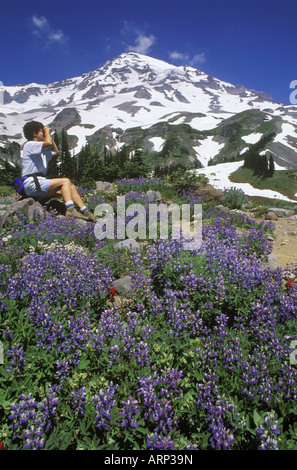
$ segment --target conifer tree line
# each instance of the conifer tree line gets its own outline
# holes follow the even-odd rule
[[[18,151],[19,145],[13,142],[6,145],[5,148],[1,148],[0,167],[0,185],[11,185],[14,178],[21,176],[22,169],[20,164],[16,162],[12,163],[15,159],[14,160],[14,155]]]
[[[64,177],[68,177],[77,185],[90,188],[94,185],[96,181],[102,180],[112,182],[118,179],[145,177],[152,173],[157,177],[168,175],[179,169],[188,169],[188,164],[179,163],[172,163],[169,165],[157,163],[153,166],[148,164],[142,151],[136,145],[123,146],[120,150],[113,154],[104,147],[101,152],[97,149],[91,148],[90,144],[86,144],[76,156],[72,157],[69,148],[67,132],[63,128],[60,139],[55,131],[53,138],[60,151],[60,155],[49,162],[47,178]],[[199,166],[194,164],[194,167]]]
[[[118,179],[126,178],[147,177],[153,168],[145,162],[144,156],[140,150],[132,145],[128,147],[124,146],[113,155],[105,146],[101,152],[97,149],[91,148],[90,144],[86,144],[76,156],[72,156],[69,147],[67,131],[63,128],[60,138],[55,131],[53,138],[60,151],[59,156],[52,159],[49,163],[47,174],[47,178],[63,177],[67,177],[77,185],[90,188],[94,186],[95,182],[101,180],[112,182]]]
[[[127,178],[148,177],[151,173],[158,177],[169,175],[173,172],[179,169],[185,169],[189,166],[180,162],[176,162],[169,165],[157,161],[153,167],[146,162],[146,157],[140,149],[134,145],[124,146],[113,155],[106,147],[102,147],[101,152],[96,148],[92,148],[90,144],[86,144],[77,155],[72,156],[69,145],[67,131],[63,129],[59,135],[55,132],[53,138],[59,149],[60,153],[57,157],[53,157],[48,166],[47,175],[48,178],[67,177],[77,185],[88,188],[95,187],[95,182],[101,180],[112,182],[118,179]],[[260,153],[273,138],[276,134],[272,133],[262,137],[256,144],[250,146],[249,150],[244,153],[244,167],[252,169],[255,175],[266,177],[272,177],[275,171],[273,156],[260,155]],[[21,175],[21,166],[16,163],[12,165],[9,161],[10,159],[5,160],[1,158],[0,161],[2,168],[0,168],[0,184],[5,184],[12,185],[13,178]],[[8,155],[13,151],[8,146],[5,150]]]
[[[55,131],[53,138],[59,150],[59,156],[53,156],[49,163],[46,176],[49,178],[66,177],[70,179],[74,184],[87,188],[95,187],[95,182],[101,180],[112,182],[118,179],[129,178],[147,177],[152,174],[157,177],[161,177],[172,173],[181,168],[185,170],[189,167],[181,162],[170,163],[170,165],[157,163],[152,166],[146,162],[146,155],[135,145],[123,146],[120,150],[113,154],[104,146],[100,152],[97,148],[92,148],[90,144],[86,144],[77,155],[73,156],[69,145],[67,131],[63,128],[60,134]],[[21,165],[17,163],[11,164],[13,149],[13,144],[9,144],[4,150],[5,158],[0,158],[0,184],[12,186],[13,179],[22,175],[22,169]]]
[[[275,169],[274,160],[272,154],[265,156],[267,155],[260,154],[261,150],[265,148],[268,142],[272,140],[276,133],[272,133],[262,137],[256,144],[251,145],[249,149],[243,155],[244,159],[244,163],[243,167],[248,168],[253,170],[254,175],[258,176],[267,177],[272,177],[274,173]]]

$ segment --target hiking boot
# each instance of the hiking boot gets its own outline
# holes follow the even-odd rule
[[[87,217],[81,214],[81,212],[77,211],[75,207],[73,206],[72,206],[68,208],[67,207],[65,216],[69,218],[71,218],[73,217],[87,221],[91,220]]]
[[[85,210],[83,213],[84,216],[88,218],[88,220],[93,222],[97,222],[98,219],[88,210]]]

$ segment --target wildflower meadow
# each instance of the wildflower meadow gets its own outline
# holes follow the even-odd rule
[[[25,212],[2,229],[0,244],[0,339],[3,346],[3,363],[0,368],[0,450],[190,450],[297,450],[297,365],[295,355],[297,347],[297,267],[272,269],[265,263],[273,248],[273,222],[257,221],[237,208],[249,203],[243,194],[226,194],[232,210],[225,214],[184,188],[178,193],[170,195],[179,203],[199,201],[203,208],[202,246],[197,251],[183,250],[181,241],[171,239],[139,240],[139,249],[115,249],[116,240],[98,240],[94,234],[94,224],[69,220],[53,211],[45,216],[37,215],[31,221]],[[146,203],[146,191],[152,189],[168,195],[170,190],[162,179],[144,179],[116,181],[116,194],[126,194],[128,201]],[[81,195],[92,210],[103,201],[115,205],[116,197],[85,189]],[[131,278],[130,290],[124,295],[117,295],[115,281],[127,275]]]

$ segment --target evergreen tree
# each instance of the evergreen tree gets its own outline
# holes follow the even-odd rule
[[[116,153],[115,158],[115,162],[121,167],[123,166],[125,162],[129,160],[129,151],[127,147],[127,146],[124,145],[121,149],[121,150]]]
[[[55,130],[53,139],[57,147],[59,148],[60,143],[59,140],[58,134],[56,130]]]
[[[113,158],[111,152],[108,152],[107,148],[108,147],[104,146],[104,150],[103,159],[104,164],[107,165],[112,162]]]
[[[106,165],[107,164],[103,165],[103,167],[101,171],[100,180],[104,180],[110,182],[112,182],[119,178],[120,167],[118,165],[114,159],[110,164]]]
[[[72,179],[74,178],[75,170],[75,164],[74,160],[71,155],[69,148],[67,132],[64,128],[62,131],[61,154],[61,175],[62,177],[66,177]]]
[[[84,165],[81,176],[83,185],[90,187],[93,187],[96,181],[101,179],[103,164],[103,162],[97,152],[93,153],[89,145],[85,146]]]
[[[47,177],[50,178],[56,178],[60,176],[59,163],[59,155],[54,155],[50,161],[49,160],[47,171]],[[55,131],[53,139],[58,148],[59,148],[59,140],[57,132]]]
[[[265,156],[265,160],[258,157],[260,157],[259,153],[266,147],[269,141],[273,140],[275,133],[273,132],[262,136],[260,140],[256,143],[250,146],[249,150],[243,154],[244,160],[244,167],[252,169],[255,171],[255,174],[259,174],[267,176],[268,173],[267,160]]]
[[[270,154],[269,158],[268,175],[269,177],[273,177],[275,169],[274,160],[272,154]]]
[[[268,166],[267,159],[265,155],[258,155],[256,163],[254,167],[254,175],[265,177],[269,176],[268,175]]]
[[[258,164],[258,160],[259,154],[255,151],[253,147],[252,146],[249,150],[244,153],[244,165],[242,165],[246,168],[253,169],[257,168]]]
[[[91,152],[90,145],[88,144],[85,145],[87,146],[83,146],[78,156],[77,173],[77,177],[78,181],[82,181],[83,180],[83,176],[85,171],[88,159]]]
[[[10,161],[6,160],[4,161],[1,157],[0,161],[1,165],[0,172],[0,183],[3,184],[12,185],[13,183],[13,179],[17,177],[20,177],[22,173],[22,169],[20,165],[17,163],[12,164]]]
[[[130,178],[147,177],[150,172],[152,171],[152,167],[146,163],[142,152],[138,149],[131,151],[129,160],[124,163],[123,167],[119,169],[119,178]]]

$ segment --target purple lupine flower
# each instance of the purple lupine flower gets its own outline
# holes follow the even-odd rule
[[[23,438],[24,442],[24,449],[39,450],[44,447],[44,434],[51,429],[53,423],[52,420],[56,412],[56,407],[59,403],[54,391],[50,386],[49,391],[45,399],[40,403],[35,400],[31,393],[21,395],[19,403],[13,403],[10,408],[11,412],[8,418],[11,422],[11,427],[13,434],[13,440],[19,438]]]
[[[73,411],[77,411],[77,412],[80,416],[84,416],[85,412],[86,396],[86,391],[85,386],[83,386],[77,391],[72,391],[71,396],[71,408]]]
[[[170,436],[165,437],[156,432],[152,435],[148,435],[146,438],[147,444],[147,448],[150,450],[175,450],[175,446]]]
[[[278,426],[278,421],[276,418],[275,412],[273,410],[265,415],[264,423],[257,428],[257,432],[260,438],[260,445],[258,450],[278,450],[278,440],[277,436],[281,435]]]
[[[218,395],[218,389],[215,383],[219,378],[212,372],[208,374],[205,374],[203,381],[199,386],[198,398],[196,403],[208,412],[207,419],[208,423],[208,427],[211,434],[210,439],[211,447],[217,450],[227,450],[233,445],[234,437],[232,430],[227,427],[226,412],[231,408],[231,404],[225,398]]]
[[[57,366],[57,370],[56,374],[60,381],[62,381],[66,379],[69,373],[70,369],[70,367],[68,361],[59,360],[56,362]]]
[[[25,353],[23,347],[22,347],[19,342],[17,345],[12,345],[10,349],[7,352],[7,356],[11,358],[11,361],[10,366],[7,367],[6,372],[8,373],[13,371],[16,374],[23,374],[26,363],[25,359],[24,358]]]
[[[164,377],[158,376],[156,372],[151,376],[138,378],[139,384],[137,391],[143,406],[144,417],[145,419],[154,423],[154,432],[166,434],[171,431],[174,427],[178,427],[177,422],[172,405],[172,400],[174,399],[177,388],[176,378],[172,378],[170,374],[168,369]],[[165,386],[168,385],[168,390],[165,394]],[[178,378],[178,384],[181,377]],[[162,396],[160,399],[158,395]],[[174,377],[175,377],[175,373],[173,373]]]
[[[111,381],[106,389],[107,390],[100,389],[98,394],[96,394],[93,400],[96,403],[95,408],[97,414],[95,418],[95,428],[102,428],[108,431],[110,423],[112,416],[112,412],[116,405],[115,397],[115,393],[119,385],[115,385]]]
[[[112,366],[113,365],[115,361],[119,361],[121,360],[120,349],[119,345],[115,344],[117,345],[112,346],[109,350],[109,352],[108,356],[110,360],[108,364],[110,366]]]
[[[131,351],[130,357],[131,357],[135,356],[136,360],[136,362],[142,366],[143,367],[147,364],[149,363],[149,356],[150,358],[149,352],[149,348],[148,344],[143,342],[144,341],[140,341]]]
[[[129,397],[126,401],[122,401],[123,408],[120,414],[123,418],[120,422],[121,426],[123,427],[127,425],[129,425],[133,428],[135,428],[139,426],[135,418],[136,414],[139,413],[138,403],[139,402],[131,397]]]
[[[47,432],[53,427],[53,423],[55,418],[57,414],[57,407],[60,402],[57,395],[58,391],[63,387],[61,385],[57,386],[49,385],[47,394],[40,404],[41,420],[44,424],[45,432]]]

